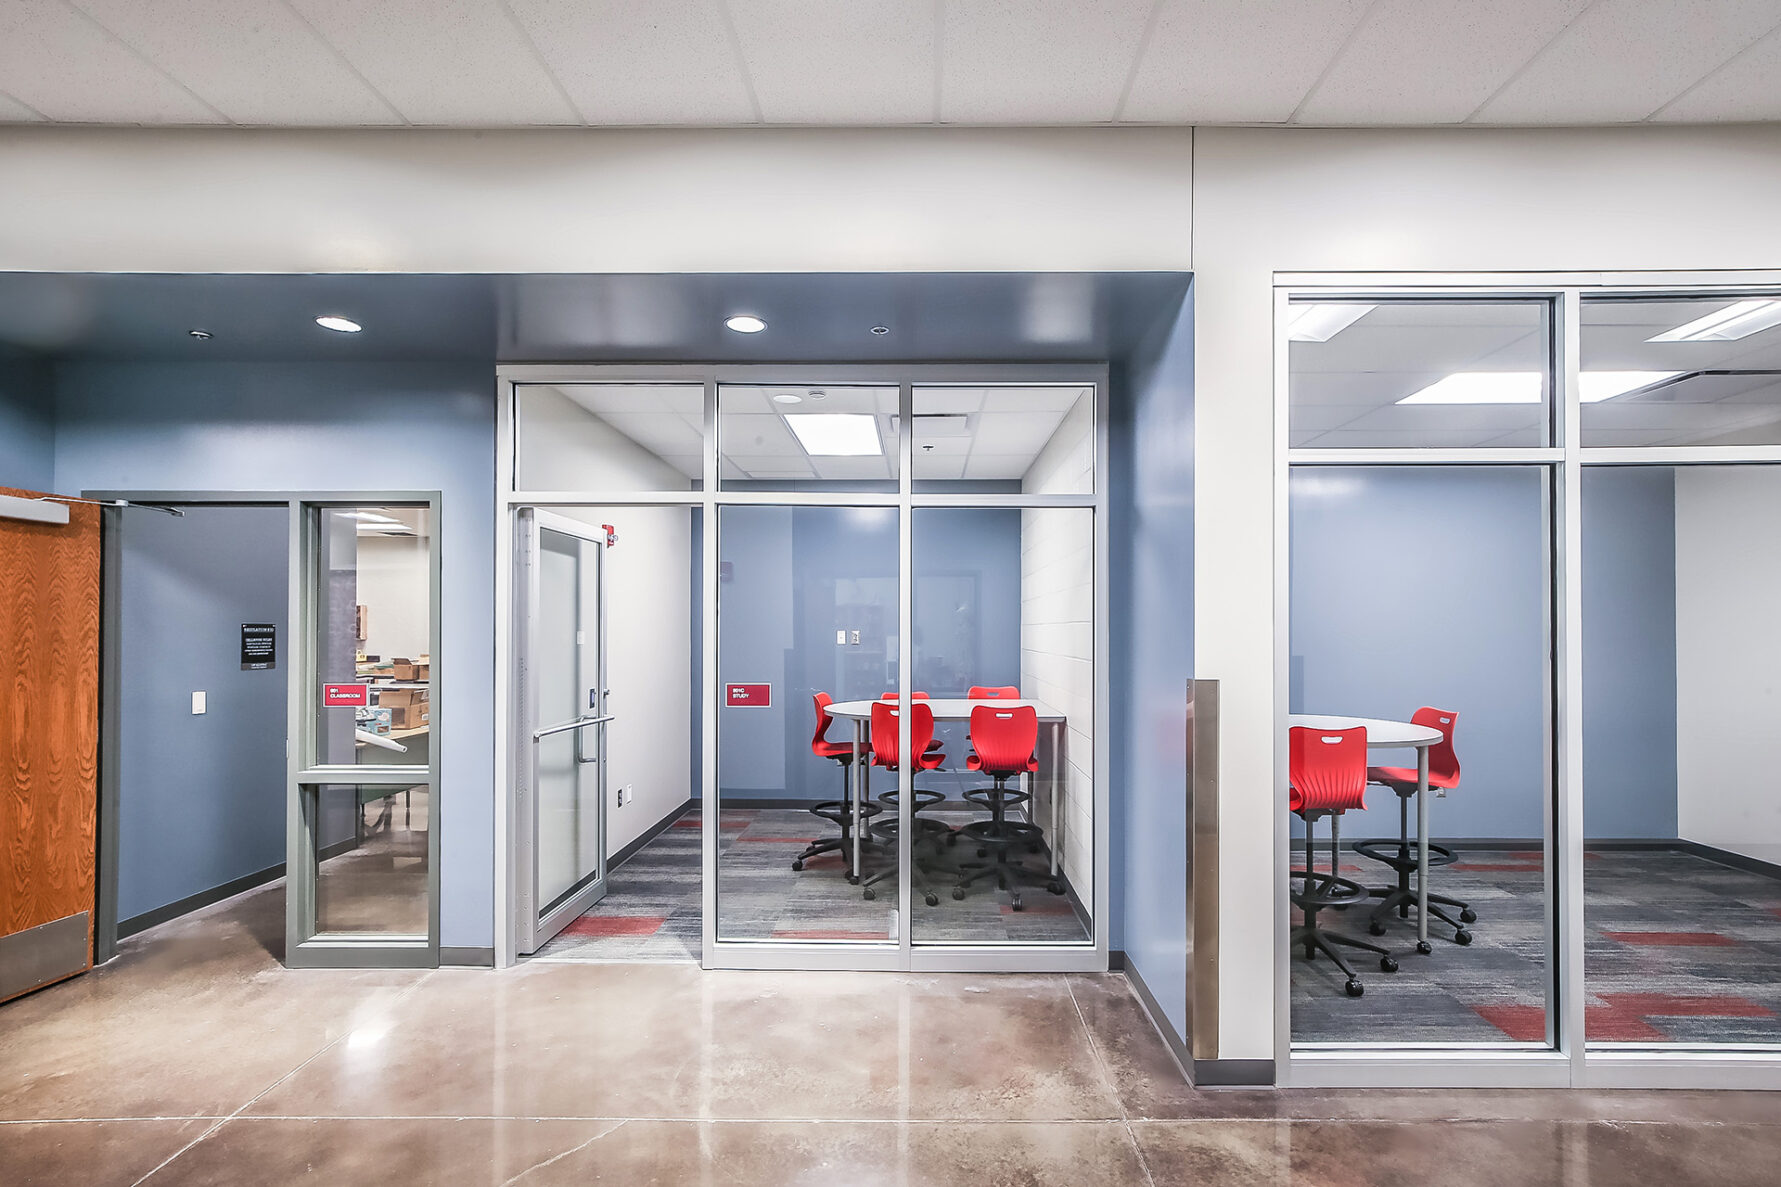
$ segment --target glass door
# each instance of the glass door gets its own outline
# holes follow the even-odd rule
[[[607,727],[606,620],[602,578],[606,534],[601,529],[527,507],[520,511],[519,605],[524,618],[516,681],[520,744],[518,890],[521,904],[519,951],[529,955],[606,894],[606,779]]]

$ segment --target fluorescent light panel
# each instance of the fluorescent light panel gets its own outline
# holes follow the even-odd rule
[[[1596,403],[1643,389],[1660,382],[1681,375],[1681,371],[1661,371],[1627,370],[1623,371],[1583,371],[1580,375],[1580,399],[1582,403]]]
[[[1541,402],[1544,389],[1544,375],[1540,372],[1455,372],[1396,402],[1401,405],[1507,404],[1536,404]]]
[[[783,418],[809,456],[878,456],[883,454],[875,417],[869,414],[790,414]]]
[[[1377,307],[1369,304],[1308,303],[1292,305],[1287,328],[1290,341],[1325,342],[1353,324]]]
[[[1648,342],[1681,342],[1737,340],[1781,324],[1781,299],[1752,299],[1738,302],[1680,326],[1649,338]]]

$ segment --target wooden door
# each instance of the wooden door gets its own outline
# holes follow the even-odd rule
[[[100,586],[100,508],[74,504],[67,525],[0,519],[0,1001],[89,970],[92,962],[95,897]],[[0,493],[32,498],[34,492],[0,489]]]

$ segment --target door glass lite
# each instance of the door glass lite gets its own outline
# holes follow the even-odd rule
[[[527,932],[520,949],[530,953],[605,894],[605,774],[607,713],[604,657],[603,540],[599,529],[530,509],[521,516],[528,538],[522,583],[528,620],[527,645],[522,659],[521,728],[528,743],[521,783],[522,836],[528,841],[520,874]]]

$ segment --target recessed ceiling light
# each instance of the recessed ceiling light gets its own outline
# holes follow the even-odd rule
[[[1444,404],[1525,404],[1541,402],[1545,378],[1542,372],[1455,372],[1396,402],[1401,405]]]
[[[774,402],[789,405],[795,405],[803,402],[803,397],[793,392],[779,392],[774,394],[772,398]]]
[[[753,315],[740,314],[728,317],[724,323],[728,329],[738,333],[751,334],[762,332],[768,327],[763,319]]]
[[[1600,402],[1648,387],[1681,374],[1681,371],[1661,371],[1628,370],[1624,371],[1585,371],[1580,374],[1580,400],[1584,403]]]
[[[882,325],[874,325],[870,331],[873,335],[880,336],[888,335],[890,332],[890,327]]]
[[[363,329],[359,323],[345,317],[337,315],[323,315],[315,318],[316,324],[327,329],[343,333],[358,333]]]
[[[877,456],[883,453],[875,417],[869,414],[791,414],[784,418],[809,456]]]
[[[1325,342],[1353,324],[1377,307],[1370,304],[1311,303],[1293,305],[1287,322],[1288,336],[1290,341]]]
[[[1648,342],[1677,342],[1737,340],[1781,324],[1781,299],[1753,299],[1741,301],[1685,324],[1647,339]]]
[[[211,331],[195,328],[188,331],[189,336],[194,339],[200,341],[209,341],[212,337]]]

